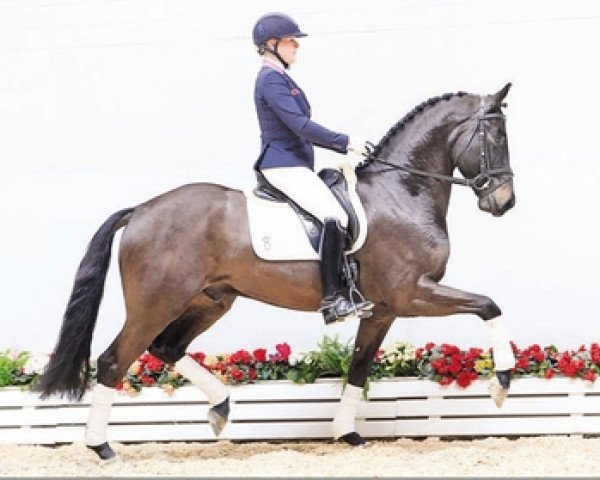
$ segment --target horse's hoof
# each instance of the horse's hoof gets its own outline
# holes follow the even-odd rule
[[[366,444],[366,442],[362,436],[361,436],[356,432],[351,432],[349,433],[344,435],[338,438],[338,441],[341,441],[346,443],[352,446],[361,446]]]
[[[496,371],[496,376],[499,382],[502,387],[503,388],[508,390],[510,388],[511,376],[511,371],[509,370],[505,370],[503,371]]]
[[[498,378],[495,376],[490,379],[489,384],[489,390],[491,397],[498,408],[501,408],[508,395],[508,388],[503,388]]]
[[[102,461],[106,461],[115,460],[117,457],[117,455],[107,442],[101,444],[96,446],[85,445],[90,449],[95,452]]]
[[[224,401],[214,406],[209,409],[207,417],[215,435],[218,437],[227,423],[230,410],[229,401],[229,396]]]

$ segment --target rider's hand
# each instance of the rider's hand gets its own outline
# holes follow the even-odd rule
[[[358,158],[349,161],[354,165],[354,169],[366,160],[371,152],[370,142],[363,140],[358,137],[350,137],[347,148],[348,152],[355,154]]]

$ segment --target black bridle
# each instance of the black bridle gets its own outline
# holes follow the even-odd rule
[[[484,100],[482,96],[477,119],[477,125],[467,144],[456,159],[455,164],[456,166],[464,153],[470,146],[478,134],[480,141],[480,148],[479,173],[472,178],[464,178],[427,171],[392,163],[370,154],[367,157],[365,164],[374,163],[379,163],[387,166],[394,170],[401,170],[412,174],[449,182],[455,184],[471,187],[480,194],[489,187],[492,178],[502,175],[507,175],[509,178],[493,187],[486,193],[490,193],[509,180],[514,174],[508,165],[501,168],[491,168],[489,159],[487,134],[485,121],[492,119],[500,119],[504,122],[506,117],[502,112],[494,113],[485,113],[484,106]]]

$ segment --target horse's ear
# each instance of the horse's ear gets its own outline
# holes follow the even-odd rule
[[[508,82],[503,88],[493,95],[493,102],[495,105],[499,105],[506,96],[512,85],[512,83]]]

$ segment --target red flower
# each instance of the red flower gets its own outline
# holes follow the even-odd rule
[[[590,347],[590,350],[592,361],[597,364],[600,364],[600,346],[596,343],[592,343]]]
[[[453,355],[451,361],[450,365],[448,367],[448,371],[454,374],[458,374],[461,370],[462,366],[459,355]]]
[[[439,360],[435,360],[431,361],[431,364],[432,368],[440,372],[440,373],[444,373],[446,372],[441,372],[442,369],[445,369],[445,361],[442,359],[437,359]]]
[[[467,358],[475,360],[477,360],[479,357],[483,352],[483,350],[479,348],[471,347],[467,353]]]
[[[589,380],[587,381],[593,382],[595,381],[597,376],[596,372],[592,370],[589,370],[583,374],[582,377],[585,380]]]
[[[206,356],[203,352],[197,352],[189,355],[197,362],[203,366]]]
[[[440,381],[440,385],[445,386],[449,385],[453,382],[453,378],[448,376],[444,376]]]
[[[250,380],[251,381],[252,381],[256,380],[257,376],[257,373],[255,368],[250,368],[248,372],[248,376]]]
[[[529,359],[526,357],[522,357],[520,358],[519,358],[516,364],[516,367],[523,370],[527,370],[529,367]]]
[[[431,342],[429,342],[425,344],[425,350],[430,351],[435,347],[435,343]]]
[[[226,371],[227,367],[228,366],[224,363],[220,361],[213,366],[212,366],[211,370],[218,371],[221,373],[223,373]]]
[[[146,354],[140,359],[143,364],[144,363],[147,369],[154,373],[159,373],[162,369],[164,364],[161,360],[149,353]]]
[[[155,382],[155,380],[151,377],[147,375],[142,375],[140,378],[141,383],[145,385],[153,385]]]
[[[469,372],[463,371],[458,374],[458,375],[456,379],[457,383],[460,387],[465,388],[469,386],[472,382],[472,381],[477,379],[477,374],[474,372]]]
[[[117,383],[115,387],[116,390],[122,390],[123,388],[123,383],[124,382],[121,381],[117,382]]]
[[[230,374],[232,379],[236,381],[241,381],[244,377],[244,373],[243,371],[235,367],[231,369]]]
[[[460,353],[460,349],[454,345],[443,343],[441,346],[441,348],[443,355],[447,355],[458,354]]]
[[[255,361],[261,363],[262,363],[266,362],[267,358],[267,350],[263,348],[258,348],[253,351],[253,356]]]
[[[532,356],[536,361],[541,363],[542,362],[545,360],[545,356],[543,352],[541,351],[537,351],[532,353]]]
[[[550,379],[554,376],[555,372],[553,369],[549,369],[544,372],[544,375],[546,379]]]
[[[286,343],[282,343],[284,344],[278,344],[276,345],[276,349],[280,356],[281,356],[282,360],[287,362],[291,353],[291,347]]]
[[[248,351],[241,349],[243,350],[239,350],[231,355],[229,359],[229,363],[232,364],[250,364],[252,359],[250,354]]]
[[[416,349],[415,356],[417,360],[421,360],[423,356],[423,354],[424,348],[420,347]]]

